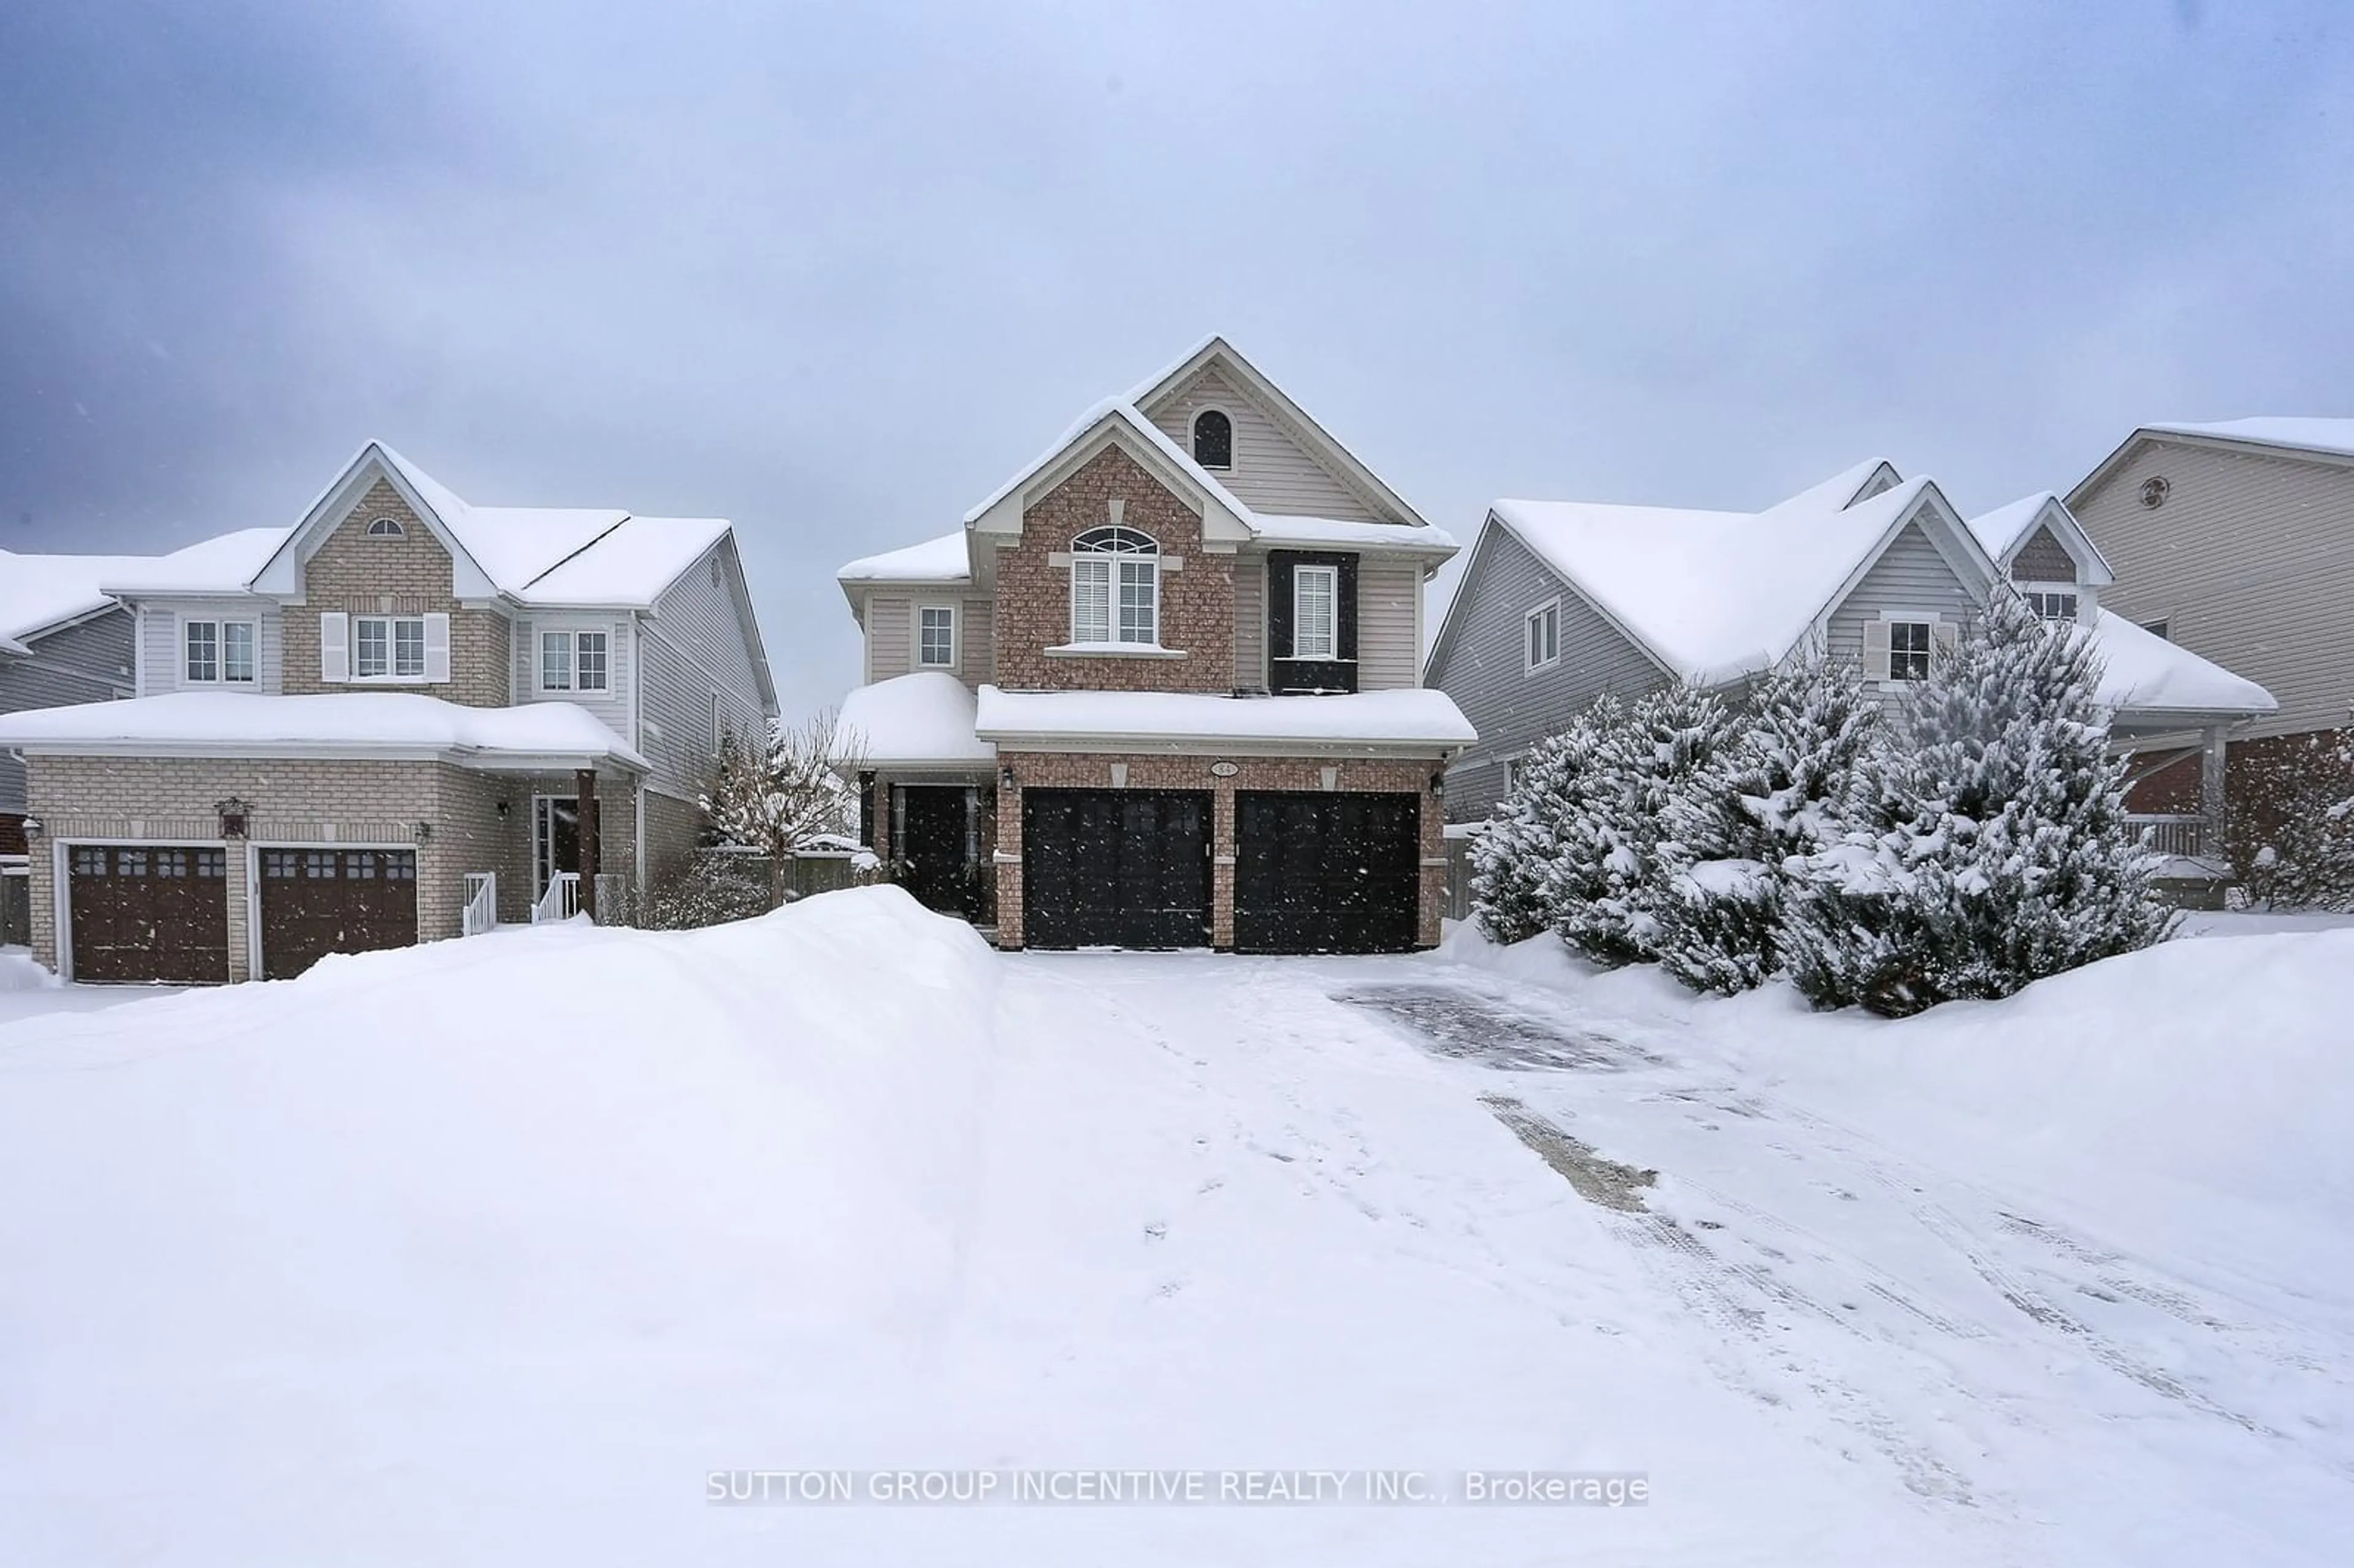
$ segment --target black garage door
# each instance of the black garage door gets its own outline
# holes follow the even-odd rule
[[[143,846],[73,846],[69,853],[69,899],[72,978],[86,982],[207,983],[228,979],[226,852],[218,849]]]
[[[1405,951],[1416,946],[1420,875],[1420,796],[1402,793],[1243,792],[1236,796],[1237,844],[1235,945],[1239,951],[1267,953]]]
[[[1053,789],[1023,791],[1024,943],[1036,948],[1101,946],[1166,948],[1208,946],[1211,935],[1210,797],[1206,792]]]
[[[263,978],[282,980],[302,973],[328,953],[366,951],[414,945],[419,940],[415,899],[416,863],[414,852],[378,850],[263,849],[260,894]]]

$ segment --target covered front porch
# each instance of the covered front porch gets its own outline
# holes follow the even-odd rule
[[[2137,721],[2122,715],[2111,726],[2111,749],[2126,759],[2128,813],[2150,849],[2163,858],[2158,878],[2168,895],[2188,907],[2221,908],[2235,876],[2226,845],[2228,806],[2225,772],[2229,735],[2243,720],[2215,715],[2204,724],[2186,725],[2179,715],[2152,715]]]

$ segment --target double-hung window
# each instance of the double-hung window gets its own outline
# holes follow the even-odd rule
[[[249,684],[257,680],[257,627],[254,622],[232,620],[190,620],[184,623],[184,676],[189,683]]]
[[[1549,601],[1528,613],[1525,619],[1525,668],[1531,673],[1553,665],[1559,657],[1560,607],[1558,599]]]
[[[1339,568],[1330,566],[1299,566],[1293,569],[1293,659],[1332,661],[1338,658],[1337,622]]]
[[[422,680],[425,675],[425,622],[423,617],[354,617],[352,675],[356,680]]]
[[[1893,620],[1889,623],[1890,649],[1889,678],[1897,681],[1925,681],[1929,675],[1933,631],[1931,622],[1916,620]]]
[[[610,634],[603,631],[546,630],[541,633],[541,690],[549,692],[576,691],[587,693],[603,693],[610,689]]]
[[[1153,539],[1134,530],[1116,525],[1090,530],[1074,542],[1071,572],[1071,641],[1073,644],[1158,646],[1159,546]]]
[[[957,661],[955,611],[953,606],[926,605],[918,610],[918,660],[921,666],[928,668],[952,668]]]

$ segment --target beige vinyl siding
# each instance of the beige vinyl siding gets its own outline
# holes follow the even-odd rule
[[[1235,683],[1239,689],[1264,690],[1267,685],[1267,568],[1265,559],[1252,556],[1236,560],[1234,593],[1235,619]]]
[[[2013,556],[2010,576],[2021,582],[2073,583],[2080,578],[2075,562],[2048,526],[2041,528]]]
[[[1361,562],[1358,579],[1358,675],[1360,691],[1411,688],[1416,684],[1418,662],[1416,599],[1420,591],[1420,574],[1415,564],[1367,558]]]
[[[1229,415],[1234,428],[1234,468],[1216,476],[1245,505],[1266,513],[1390,522],[1369,497],[1319,462],[1266,410],[1214,369],[1207,369],[1162,397],[1147,415],[1186,452],[1192,453],[1192,421],[1198,411],[1214,407]]]
[[[2116,582],[2103,593],[2103,606],[2138,622],[2166,620],[2172,641],[2265,687],[2281,705],[2279,714],[2240,732],[2253,737],[2344,726],[2354,705],[2354,466],[2175,443],[2144,441],[2106,480],[2071,506],[2115,570]],[[2139,490],[2154,476],[2169,482],[2166,503],[2155,510],[2140,505]]]
[[[140,694],[160,694],[186,688],[181,624],[186,620],[233,620],[259,621],[257,679],[250,691],[275,695],[283,690],[283,617],[277,604],[258,601],[185,600],[149,600],[140,603],[140,672],[143,683]],[[207,684],[198,689],[220,689]]]
[[[971,687],[992,681],[994,643],[992,606],[987,599],[974,598],[960,601],[960,622],[959,674]]]
[[[870,598],[866,607],[866,682],[870,683],[907,673],[912,669],[913,629],[913,600],[907,598]]]
[[[1831,658],[1860,665],[1863,656],[1863,622],[1882,619],[1883,613],[1917,612],[1958,624],[1976,618],[1979,603],[1918,524],[1908,524],[1845,599],[1832,611],[1828,627],[1828,650]]]

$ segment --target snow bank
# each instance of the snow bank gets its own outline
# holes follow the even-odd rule
[[[610,728],[582,706],[564,702],[534,703],[505,708],[477,708],[413,693],[385,691],[294,695],[195,692],[0,715],[0,746],[69,750],[76,746],[176,748],[296,747],[330,753],[414,748],[489,757],[610,758],[642,770],[649,765]]]

